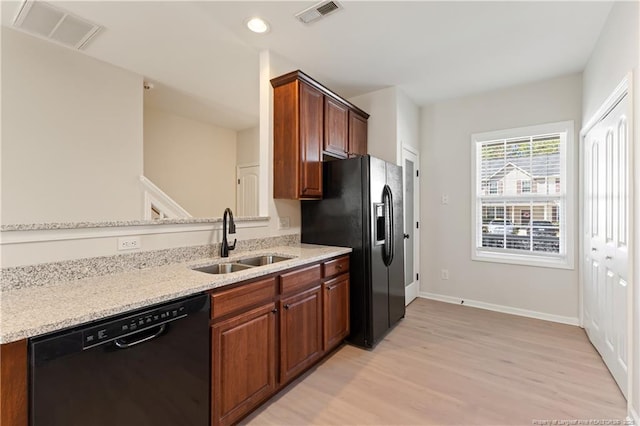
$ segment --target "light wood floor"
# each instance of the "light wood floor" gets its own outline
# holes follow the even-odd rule
[[[323,363],[299,379],[249,417],[242,423],[253,425],[493,425],[532,425],[534,420],[569,419],[624,419],[626,415],[626,402],[597,353],[588,341],[583,330],[576,327],[421,299],[417,299],[408,307],[406,316],[372,352],[347,345],[342,347]]]

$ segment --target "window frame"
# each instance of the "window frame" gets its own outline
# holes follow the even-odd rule
[[[552,268],[574,269],[575,243],[575,224],[577,219],[575,213],[575,201],[577,194],[575,175],[575,126],[573,121],[564,121],[523,127],[471,134],[471,256],[473,261],[480,261]],[[494,141],[543,136],[553,134],[561,134],[560,153],[560,194],[548,194],[542,197],[534,191],[517,195],[532,201],[537,198],[546,199],[559,199],[564,206],[564,218],[560,218],[561,225],[560,238],[560,253],[551,255],[543,252],[530,252],[518,250],[501,249],[482,247],[482,236],[483,218],[482,201],[489,199],[506,202],[513,201],[511,197],[498,194],[483,195],[481,177],[477,175],[481,169],[480,147],[485,143]]]

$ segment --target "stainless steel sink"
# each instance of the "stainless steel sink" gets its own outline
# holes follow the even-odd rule
[[[262,255],[243,259],[232,262],[221,263],[217,263],[200,267],[192,268],[193,270],[210,274],[226,274],[240,271],[252,268],[292,259],[292,257],[273,255]]]
[[[287,260],[292,259],[292,257],[281,256],[275,255],[264,255],[260,256],[243,259],[237,261],[238,264],[254,266],[261,266],[279,262]]]
[[[235,263],[220,263],[201,267],[193,268],[193,270],[206,273],[213,274],[225,274],[239,271],[248,269],[252,267],[252,266]]]

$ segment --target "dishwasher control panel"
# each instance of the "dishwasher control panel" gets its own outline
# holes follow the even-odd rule
[[[187,300],[171,304],[166,304],[157,308],[147,310],[109,321],[105,321],[98,325],[86,328],[82,332],[82,344],[84,350],[104,343],[152,328],[185,317],[190,313],[199,310],[201,307],[199,302],[197,307],[192,300]]]
[[[169,321],[184,317],[186,309],[184,306],[174,306],[176,307],[164,308],[121,319],[117,321],[94,327],[83,331],[83,348],[88,348],[104,342],[122,337],[160,325]]]

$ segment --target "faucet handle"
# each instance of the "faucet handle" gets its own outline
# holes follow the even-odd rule
[[[237,239],[234,239],[234,243],[233,244],[228,246],[228,250],[234,250],[236,246]]]

